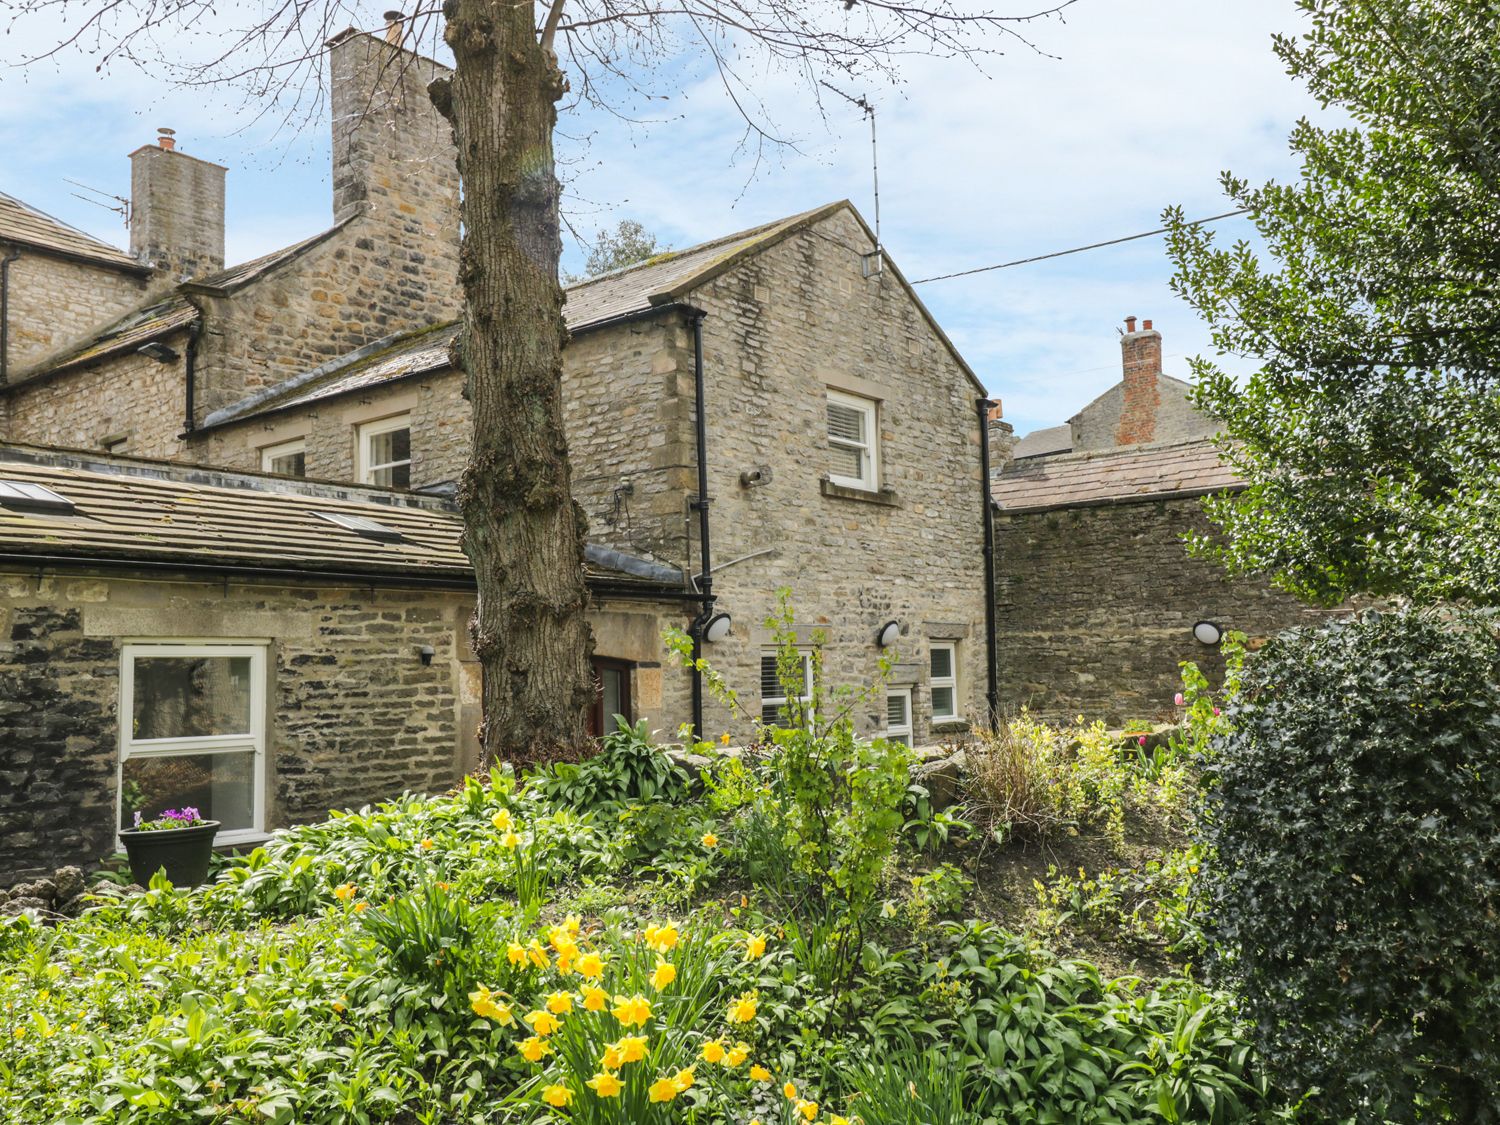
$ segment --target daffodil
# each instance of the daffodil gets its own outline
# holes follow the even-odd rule
[[[666,953],[677,946],[679,939],[678,929],[669,921],[664,926],[648,926],[642,932],[642,936],[649,947],[660,953]]]
[[[550,962],[547,952],[534,938],[526,948],[527,955],[533,964],[540,968],[546,968]]]
[[[810,1101],[799,1101],[796,1105],[796,1110],[801,1113],[804,1119],[809,1122],[813,1121],[816,1117],[819,1109],[818,1103]]]
[[[512,941],[508,943],[507,952],[507,959],[508,963],[514,966],[523,965],[527,962],[527,952],[524,946],[516,942]]]
[[[524,1016],[524,1022],[531,1026],[537,1035],[546,1036],[553,1034],[562,1026],[560,1020],[550,1013],[540,1009],[536,1009]]]
[[[572,933],[565,926],[555,925],[548,930],[548,940],[554,949],[561,951],[568,948],[576,948],[576,941]]]
[[[574,1097],[574,1093],[569,1087],[558,1084],[552,1084],[545,1087],[542,1092],[542,1099],[546,1104],[558,1108],[566,1107],[571,1103]]]
[[[659,959],[650,979],[653,988],[658,991],[665,989],[676,979],[677,973],[676,967],[668,962]]]
[[[601,1061],[601,1066],[608,1070],[618,1070],[623,1064],[623,1057],[622,1052],[618,1044],[612,1044],[607,1046]]]
[[[424,850],[430,850],[435,846],[433,840],[429,838],[423,838],[420,842],[420,848]]]
[[[764,955],[768,941],[764,936],[751,934],[747,940],[744,960],[748,962],[758,959]]]
[[[613,1044],[609,1045],[608,1050],[618,1051],[619,1065],[643,1061],[649,1051],[647,1036],[625,1036]]]
[[[596,1095],[601,1098],[618,1097],[623,1087],[617,1076],[606,1070],[595,1075],[585,1083],[589,1088],[593,1089]]]
[[[754,1081],[759,1082],[763,1082],[770,1081],[772,1077],[771,1072],[766,1068],[758,1064],[753,1064],[749,1071],[750,1078]]]
[[[626,1027],[644,1024],[651,1017],[651,1005],[640,993],[628,997],[617,994],[612,1013],[621,1024]]]
[[[672,1078],[673,1084],[679,1093],[684,1092],[694,1084],[695,1078],[695,1073],[692,1067],[679,1070]]]
[[[474,1012],[482,1018],[493,1019],[502,1025],[514,1025],[515,1021],[510,1005],[496,999],[487,987],[482,986],[468,995]]]
[[[705,848],[712,849],[716,848],[719,842],[718,837],[711,832],[703,834],[700,841]]]
[[[722,1062],[727,1054],[722,1040],[713,1040],[704,1044],[701,1051],[701,1056],[705,1062],[712,1064],[718,1064]]]
[[[511,830],[514,825],[512,814],[506,809],[501,809],[490,819],[494,828],[502,832]]]
[[[591,951],[583,954],[577,961],[574,967],[577,973],[586,980],[597,981],[602,977],[604,969],[604,960],[599,953]]]
[[[648,1089],[648,1095],[650,1102],[655,1103],[671,1102],[680,1093],[672,1078],[662,1077],[653,1082]]]
[[[519,835],[512,830],[506,830],[500,840],[500,846],[508,850],[512,850],[519,846],[521,839]]]
[[[562,926],[571,936],[576,937],[580,931],[582,923],[581,916],[574,914],[566,915]]]
[[[797,1099],[797,1090],[795,1085],[790,1080],[784,1084],[782,1091],[784,1095],[787,1099]]]
[[[610,998],[606,990],[596,985],[591,985],[584,988],[582,995],[583,1006],[587,1011],[594,1012],[603,1011],[608,1006]]]
[[[727,1051],[725,1057],[725,1065],[732,1068],[742,1065],[747,1059],[750,1049],[747,1043],[740,1041]]]
[[[729,1003],[728,1019],[734,1023],[748,1023],[756,1017],[758,1001],[756,992],[747,992]]]
[[[356,914],[363,914],[368,908],[370,903],[362,901],[354,904],[353,909]]]
[[[350,883],[344,883],[335,888],[333,892],[334,896],[341,902],[347,902],[355,895],[356,889],[354,885]]]
[[[523,1058],[532,1063],[540,1062],[542,1058],[548,1054],[552,1053],[552,1049],[545,1039],[533,1035],[519,1042],[518,1049]]]
[[[722,745],[728,745],[731,740],[731,736],[729,732],[725,732],[721,734],[720,739]]]
[[[571,993],[565,992],[554,992],[547,997],[546,1007],[549,1012],[560,1015],[571,1012],[573,1008],[573,997]]]

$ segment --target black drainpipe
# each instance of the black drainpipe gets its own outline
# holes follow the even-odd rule
[[[999,720],[999,694],[997,662],[995,567],[994,552],[994,502],[991,490],[991,456],[989,436],[989,413],[994,404],[991,400],[982,397],[976,400],[980,431],[980,456],[982,472],[983,550],[984,567],[988,721],[992,724]]]
[[[185,380],[185,418],[184,433],[192,433],[195,429],[195,360],[200,327],[200,321],[195,321],[190,328],[184,356]]]
[[[19,248],[11,246],[4,257],[0,257],[0,385],[4,385],[8,379],[9,325],[9,281],[11,264],[21,256]]]
[[[706,431],[706,412],[702,325],[705,313],[695,309],[689,312],[694,338],[695,417],[696,429],[697,495],[691,506],[699,515],[700,573],[699,596],[702,608],[690,627],[694,663],[692,690],[692,721],[695,738],[703,739],[703,676],[695,664],[702,656],[704,630],[713,613],[715,602],[712,583]]]

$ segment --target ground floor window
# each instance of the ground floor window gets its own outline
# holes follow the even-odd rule
[[[595,657],[592,662],[595,685],[594,703],[590,715],[590,734],[598,738],[617,729],[615,715],[623,716],[627,721],[633,722],[631,703],[631,675],[632,665],[628,662],[609,658]]]
[[[957,721],[960,717],[958,710],[957,646],[950,642],[934,642],[930,647],[930,672],[929,687],[932,716],[932,721],[936,723]]]
[[[912,747],[913,739],[912,706],[912,690],[908,687],[888,689],[886,693],[886,724],[883,737],[890,741],[900,743],[908,747]]]
[[[763,651],[761,658],[761,721],[769,725],[787,726],[789,722],[790,706],[794,698],[800,703],[800,709],[806,719],[810,720],[813,689],[812,653],[808,652],[799,653],[801,665],[801,690],[797,697],[789,697],[779,675],[777,651],[773,649]]]
[[[217,839],[226,842],[258,836],[264,829],[266,654],[265,645],[198,643],[129,643],[123,646],[120,685],[120,757],[118,803],[120,827],[130,827],[137,812],[149,821],[168,808],[196,807],[203,818],[222,822]]]

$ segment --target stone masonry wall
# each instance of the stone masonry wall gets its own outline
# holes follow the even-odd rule
[[[146,280],[113,269],[57,258],[25,247],[11,265],[9,303],[9,373],[12,380],[49,355],[121,317],[146,299]]]
[[[461,592],[211,583],[36,573],[0,574],[0,885],[68,863],[91,864],[114,850],[119,650],[125,639],[269,640],[267,824],[272,827],[318,819],[330,808],[355,806],[410,791],[439,791],[453,784],[475,762],[479,674],[463,638],[471,600]],[[422,664],[417,649],[425,643],[436,651],[430,665]]]
[[[1170,716],[1180,683],[1180,662],[1194,660],[1217,685],[1223,676],[1220,651],[1194,641],[1193,624],[1204,619],[1247,634],[1253,644],[1287,627],[1317,621],[1332,611],[1310,607],[1260,582],[1228,579],[1215,562],[1189,557],[1182,540],[1186,534],[1210,529],[1198,499],[1180,499],[996,516],[997,639],[1001,705],[1010,712],[1024,706],[1048,719],[1067,720],[1079,714],[1113,723]]]
[[[119,356],[109,362],[17,387],[9,397],[9,440],[90,450],[102,450],[108,441],[116,454],[173,459],[180,457],[185,419],[185,378],[186,332],[165,341],[179,353],[175,361],[165,364],[139,354]],[[123,438],[124,445],[111,444]]]

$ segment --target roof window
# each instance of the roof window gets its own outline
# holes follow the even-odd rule
[[[72,514],[76,507],[72,501],[48,488],[32,482],[0,479],[0,506],[19,511],[47,512]]]
[[[361,537],[380,542],[396,543],[404,540],[401,531],[390,528],[374,520],[361,516],[338,512],[318,511],[318,516],[340,527],[353,532]]]

